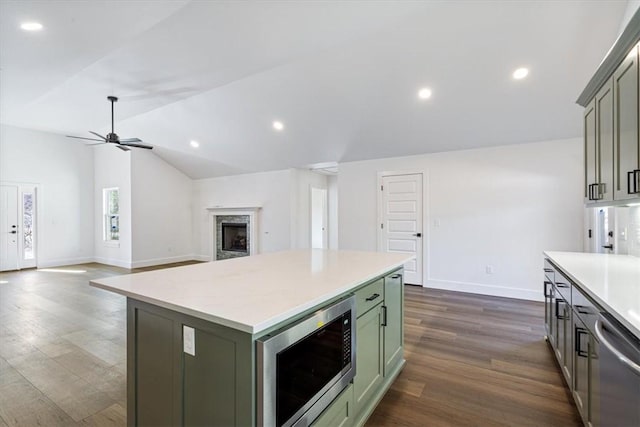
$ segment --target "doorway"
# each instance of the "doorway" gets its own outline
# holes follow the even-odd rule
[[[423,286],[423,173],[403,174],[387,174],[383,173],[380,177],[379,196],[379,226],[378,251],[413,254],[415,258],[404,265],[404,279],[405,283]]]
[[[327,228],[328,216],[327,189],[311,187],[311,247],[315,249],[326,249],[328,246],[328,232]]]
[[[36,225],[37,201],[37,186],[30,184],[1,184],[0,189],[0,271],[17,270],[36,267],[37,259],[37,252],[36,248],[37,240],[36,235],[37,229]]]

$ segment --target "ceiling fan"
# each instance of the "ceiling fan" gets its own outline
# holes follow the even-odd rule
[[[150,149],[154,147],[150,145],[142,144],[142,140],[138,138],[130,138],[122,139],[114,132],[114,103],[118,101],[118,98],[114,96],[108,96],[107,98],[111,103],[111,132],[106,135],[106,137],[92,131],[88,131],[92,134],[100,138],[100,139],[82,137],[67,135],[67,137],[78,139],[93,141],[99,141],[98,144],[103,143],[110,143],[117,144],[118,148],[124,151],[129,151],[131,147]],[[98,145],[96,144],[87,144],[90,145]]]

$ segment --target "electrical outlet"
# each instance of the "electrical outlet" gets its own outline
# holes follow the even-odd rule
[[[194,328],[189,327],[183,324],[183,351],[188,354],[195,356],[195,332]]]
[[[441,222],[440,219],[435,219],[434,222],[434,227],[437,228],[441,226]]]
[[[494,269],[492,265],[487,265],[486,268],[486,274],[492,274],[494,273]]]

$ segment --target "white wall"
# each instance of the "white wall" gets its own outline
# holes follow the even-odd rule
[[[38,222],[37,237],[37,245],[38,267],[72,264],[91,261],[93,256],[93,157],[91,149],[76,141],[57,135],[2,125],[0,129],[0,182],[24,182],[38,184],[37,207]]]
[[[94,158],[94,213],[93,218],[95,242],[95,261],[102,263],[131,269],[132,251],[131,184],[131,152],[125,152],[110,144],[92,147]],[[119,242],[104,242],[103,237],[103,188],[119,188]]]
[[[580,251],[583,243],[582,225],[583,211],[582,188],[583,172],[582,139],[564,140],[357,162],[340,164],[338,176],[339,200],[339,245],[341,249],[376,250],[377,222],[377,173],[385,171],[421,171],[427,174],[424,207],[424,282],[426,286],[494,295],[541,300],[542,250]],[[486,274],[486,265],[494,266],[494,275]],[[434,227],[434,220],[440,220],[440,227]]]
[[[191,197],[192,180],[157,156],[151,151],[138,149],[131,152],[131,170],[132,268],[176,262],[192,259],[192,230]]]
[[[327,177],[328,199],[328,207],[329,213],[328,217],[329,239],[329,249],[339,249],[338,240],[339,231],[338,214],[339,210],[338,199],[338,177],[333,175]]]
[[[206,207],[239,207],[260,206],[258,227],[260,252],[270,252],[289,249],[290,245],[291,228],[290,189],[291,183],[290,178],[291,172],[287,170],[205,179],[193,181],[192,203],[194,252],[202,259],[210,260],[209,221],[209,214]]]
[[[290,169],[291,183],[290,187],[291,191],[291,248],[311,248],[311,187],[327,189],[327,177],[326,175],[302,169]]]

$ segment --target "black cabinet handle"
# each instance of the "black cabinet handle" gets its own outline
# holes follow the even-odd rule
[[[568,284],[561,282],[556,282],[556,286],[560,288],[569,288],[570,286]]]
[[[588,331],[586,329],[575,326],[574,332],[575,352],[579,357],[588,357],[588,351],[583,351],[582,348],[581,341],[581,337],[584,335],[588,335]]]
[[[560,298],[557,298],[555,302],[556,314],[556,318],[559,320],[568,320],[568,318],[565,314],[564,316],[565,310],[563,307],[563,315],[560,315],[559,303],[566,303],[566,301]]]
[[[627,172],[627,180],[628,194],[636,194],[640,193],[640,190],[638,182],[640,177],[640,169],[638,169],[631,171]]]
[[[544,281],[543,288],[543,290],[545,298],[550,298],[552,297],[552,293],[548,292],[551,287],[547,285],[551,285],[553,284],[549,281]]]
[[[544,272],[548,273],[552,273],[554,270],[550,268],[544,268]]]
[[[376,293],[374,293],[374,294],[367,298],[366,297],[366,301],[372,301],[378,298],[379,296],[380,298],[380,294]]]
[[[583,314],[591,314],[591,310],[587,307],[580,305],[573,305],[573,307],[578,313]]]
[[[403,277],[399,274],[395,274],[397,275],[391,276],[391,279],[397,279]]]
[[[387,307],[383,305],[382,307],[383,311],[383,319],[382,326],[386,327],[387,325]]]

